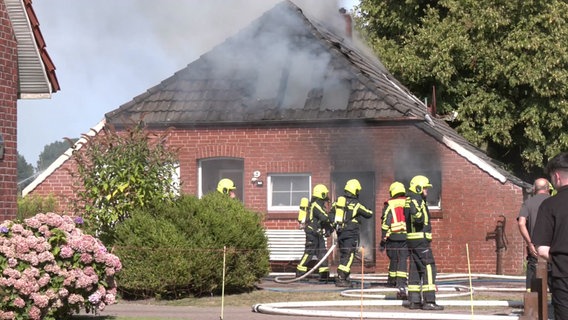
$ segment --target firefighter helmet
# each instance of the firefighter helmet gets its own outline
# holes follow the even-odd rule
[[[549,194],[553,196],[557,194],[557,191],[552,184],[553,183],[548,182],[548,188]]]
[[[235,184],[234,183],[231,179],[225,178],[220,180],[217,187],[217,191],[224,194],[229,194],[230,190],[235,190],[236,188]]]
[[[312,196],[324,200],[328,198],[328,193],[329,193],[328,189],[325,185],[321,184],[317,184],[313,189],[313,191]]]
[[[409,187],[410,190],[416,193],[422,193],[423,188],[433,187],[430,183],[428,178],[422,175],[417,175],[411,179]]]
[[[406,192],[404,185],[400,182],[396,181],[390,185],[389,191],[390,195],[391,198],[396,196],[397,195],[404,195]]]
[[[362,188],[360,182],[356,179],[352,179],[347,181],[345,186],[344,190],[356,196],[358,196]]]

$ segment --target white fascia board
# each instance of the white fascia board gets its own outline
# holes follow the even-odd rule
[[[454,141],[447,137],[443,135],[442,141],[446,146],[455,151],[466,159],[480,168],[485,171],[496,179],[503,183],[507,182],[507,178],[496,170],[494,167],[472,153]]]
[[[74,146],[69,148],[59,157],[33,181],[27,186],[23,189],[22,194],[22,198],[32,191],[48,177],[67,161],[72,155],[74,149],[78,150],[88,141],[82,136],[74,145]],[[106,123],[106,119],[103,119],[85,135],[90,136],[94,136],[98,134],[104,127]]]

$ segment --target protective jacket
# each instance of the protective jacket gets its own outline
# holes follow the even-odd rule
[[[388,239],[392,241],[406,241],[406,237],[407,229],[406,221],[404,213],[404,209],[406,202],[406,196],[401,196],[399,197],[393,198],[385,202],[385,207],[383,211],[382,223],[381,227],[382,231],[382,235],[381,239]]]
[[[345,208],[343,209],[341,214],[339,214],[340,211],[335,208],[334,215],[335,223],[341,231],[339,232],[345,232],[354,231],[357,235],[360,227],[361,219],[366,219],[371,218],[373,214],[372,210],[367,209],[364,205],[359,202],[358,198],[348,193],[343,196],[345,199]],[[337,203],[341,202],[338,198]]]
[[[312,232],[325,234],[328,236],[330,235],[332,230],[331,223],[329,219],[328,215],[325,210],[325,201],[318,198],[314,198],[314,200],[310,203],[308,216],[306,220],[306,231],[310,230]]]
[[[432,230],[430,222],[430,215],[426,201],[422,197],[422,195],[411,191],[409,191],[405,206],[406,229],[407,233],[407,240],[426,239],[430,241],[432,240]]]

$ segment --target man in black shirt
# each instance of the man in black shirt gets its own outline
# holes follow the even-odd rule
[[[550,176],[550,180],[557,190],[557,194],[543,201],[539,209],[533,233],[533,242],[537,248],[539,256],[551,263],[552,268],[551,272],[552,284],[551,290],[552,296],[552,302],[556,320],[568,320],[568,152],[564,152],[557,155],[549,161],[546,170]]]

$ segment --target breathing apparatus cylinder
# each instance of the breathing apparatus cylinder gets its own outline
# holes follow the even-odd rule
[[[344,221],[345,208],[346,204],[346,198],[343,196],[339,196],[335,204],[335,213],[334,224],[338,226],[342,226]]]
[[[306,223],[307,212],[308,210],[309,202],[308,198],[304,197],[302,198],[301,198],[297,221],[298,219],[298,221],[301,225]]]

